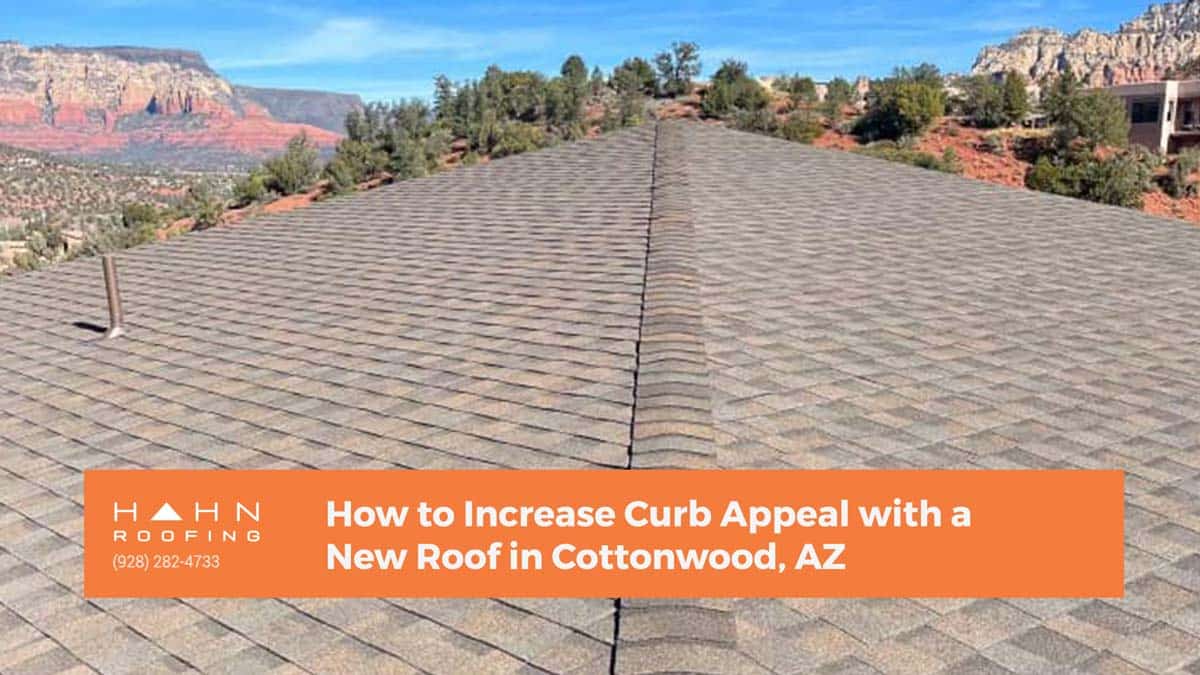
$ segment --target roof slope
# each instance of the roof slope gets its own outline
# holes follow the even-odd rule
[[[652,128],[392,186],[237,228],[213,230],[122,255],[121,283],[131,328],[126,339],[104,342],[74,322],[103,323],[104,303],[95,261],[78,261],[0,285],[0,630],[0,670],[45,671],[78,663],[118,671],[187,664],[203,670],[288,664],[316,671],[367,664],[445,672],[606,670],[610,659],[613,602],[600,600],[526,601],[335,600],[111,602],[81,600],[81,471],[90,468],[593,468],[626,467],[652,164]]]
[[[1200,287],[1200,229],[1176,222],[680,121],[495,162],[129,253],[121,263],[131,333],[105,345],[73,322],[99,322],[104,306],[95,262],[77,262],[0,285],[0,667],[42,672],[83,664],[107,670],[190,665],[204,670],[256,666],[471,672],[551,671],[880,672],[1140,672],[1200,666]],[[549,601],[278,600],[85,601],[80,598],[80,470],[100,466],[209,467],[408,467],[1125,468],[1127,596],[1121,600],[693,600]]]

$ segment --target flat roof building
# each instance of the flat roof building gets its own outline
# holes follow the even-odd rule
[[[1174,153],[1185,147],[1200,144],[1200,80],[1167,80],[1123,85],[1105,88],[1125,102],[1130,122],[1130,142],[1163,153]]]

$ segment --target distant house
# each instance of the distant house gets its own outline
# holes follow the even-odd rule
[[[1130,122],[1130,142],[1164,153],[1174,153],[1185,147],[1200,144],[1200,80],[1166,80],[1108,87],[1108,91],[1121,98],[1125,103]]]

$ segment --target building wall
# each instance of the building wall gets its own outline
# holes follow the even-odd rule
[[[1148,123],[1144,124],[1131,124],[1130,128],[1129,143],[1142,146],[1152,150],[1156,150],[1160,148],[1161,138],[1160,127],[1158,123]]]

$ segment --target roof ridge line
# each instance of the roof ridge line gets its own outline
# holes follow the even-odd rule
[[[645,272],[636,360],[629,468],[717,469],[712,399],[703,324],[694,221],[688,171],[689,158],[684,123],[656,122]],[[703,672],[737,663],[736,670],[756,670],[737,650],[737,628],[732,599],[617,599],[611,673],[678,672]]]
[[[630,468],[716,468],[714,424],[696,257],[695,232],[688,177],[688,160],[683,128],[678,124],[657,122],[646,267],[635,389]]]

